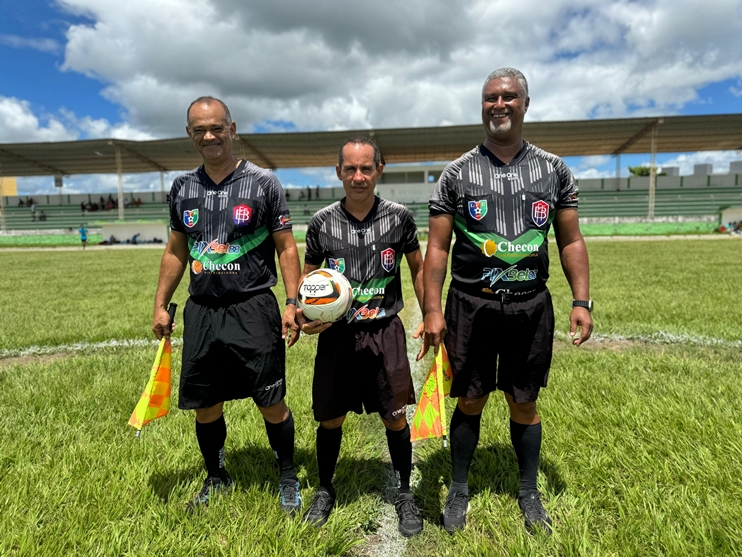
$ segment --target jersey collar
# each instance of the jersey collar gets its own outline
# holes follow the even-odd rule
[[[363,220],[359,220],[349,212],[346,210],[345,205],[346,197],[343,197],[340,202],[340,206],[350,222],[359,224],[367,221],[373,218],[377,211],[379,205],[380,199],[377,195],[375,197],[373,206]]]
[[[214,183],[213,181],[205,171],[204,164],[199,167],[198,171],[204,183],[204,185],[210,189],[219,189],[231,182],[236,174],[241,173],[246,163],[246,159],[241,159],[234,171],[228,175],[218,184]]]
[[[527,141],[523,140],[523,145],[521,149],[512,160],[510,163],[506,164],[497,157],[488,149],[482,144],[479,145],[479,149],[480,153],[490,159],[493,164],[497,167],[512,166],[518,164],[525,154],[530,146],[530,145]]]

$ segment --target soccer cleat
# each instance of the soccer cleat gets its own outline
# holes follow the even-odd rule
[[[279,483],[280,505],[282,510],[293,516],[298,512],[301,506],[302,500],[300,493],[300,485],[298,481],[291,479],[287,480],[283,480]]]
[[[414,501],[414,496],[410,493],[399,493],[395,502],[395,507],[399,520],[399,532],[406,537],[410,537],[419,533],[422,531],[423,525],[421,514],[417,506]]]
[[[469,510],[469,500],[468,495],[460,491],[449,491],[444,507],[442,518],[444,528],[448,533],[453,534],[456,530],[463,529],[466,523],[466,515]]]
[[[324,525],[327,521],[335,502],[334,494],[332,494],[323,488],[320,488],[314,496],[312,503],[304,515],[304,521],[312,524],[317,527]]]
[[[223,477],[217,477],[211,476],[206,478],[202,488],[199,493],[186,507],[186,512],[190,514],[200,507],[207,507],[212,496],[218,492],[223,491],[233,486],[233,482],[229,475],[225,469]]]
[[[533,534],[537,528],[541,528],[547,535],[552,533],[552,522],[542,504],[540,498],[540,494],[536,491],[532,491],[518,498],[518,504],[524,515],[525,519],[525,527],[530,534]]]

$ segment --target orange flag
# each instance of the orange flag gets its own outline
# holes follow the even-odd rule
[[[129,424],[137,429],[136,437],[139,437],[142,427],[153,420],[165,416],[169,412],[171,400],[171,367],[172,345],[169,336],[163,336],[160,342],[155,360],[152,367],[149,380],[129,420]],[[178,304],[171,303],[168,308],[168,313],[170,317],[170,324],[172,324]]]
[[[444,345],[442,344],[432,364],[424,383],[423,390],[412,421],[411,436],[411,441],[443,437],[443,446],[447,448],[446,425],[447,421],[444,402],[445,396],[449,396],[452,379],[452,373],[449,360]]]
[[[171,360],[172,348],[170,339],[163,337],[160,342],[157,355],[151,370],[151,375],[139,401],[132,414],[128,423],[137,429],[137,438],[143,426],[153,420],[164,416],[169,412],[171,397]]]

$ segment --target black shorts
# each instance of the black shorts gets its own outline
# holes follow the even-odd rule
[[[252,397],[258,406],[267,407],[279,402],[285,397],[285,346],[281,336],[281,318],[275,297],[270,290],[262,290],[228,305],[218,300],[188,299],[184,312],[183,358],[178,405],[180,409],[206,408],[224,401]]]
[[[507,304],[497,299],[488,299],[467,293],[452,285],[449,289],[445,313],[445,319],[448,330],[444,340],[454,375],[450,396],[477,399],[497,389],[510,394],[516,403],[536,401],[540,387],[546,387],[552,356],[554,328],[554,317],[551,297],[547,288],[529,299],[521,301],[514,295]]]
[[[383,419],[393,421],[405,416],[406,405],[415,403],[415,396],[407,354],[405,331],[400,319],[397,315],[377,322],[360,325],[355,324],[349,325],[343,321],[336,322],[319,336],[313,382],[313,406],[315,421],[327,421],[344,415],[351,411],[360,414],[365,406],[366,413],[378,412]]]

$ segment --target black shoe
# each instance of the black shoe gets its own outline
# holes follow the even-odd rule
[[[206,478],[202,488],[199,493],[186,507],[186,512],[193,513],[198,507],[207,507],[212,496],[218,492],[223,491],[233,486],[233,482],[225,469],[223,476],[217,477],[211,476]]]
[[[469,510],[469,500],[468,495],[460,491],[449,491],[444,507],[442,515],[443,524],[444,528],[448,533],[453,534],[456,530],[463,529],[466,523],[466,515]]]
[[[525,526],[529,533],[533,534],[537,528],[541,529],[547,534],[551,534],[552,530],[552,521],[548,516],[541,502],[539,492],[533,491],[518,498],[518,505],[524,514],[525,520]]]
[[[324,525],[327,521],[335,502],[334,494],[332,494],[322,487],[320,490],[315,493],[313,500],[310,506],[304,514],[304,521],[312,524],[317,527]]]
[[[418,508],[414,501],[413,493],[399,493],[395,502],[395,507],[399,520],[399,532],[406,537],[410,537],[421,532],[423,527],[422,517]]]
[[[282,510],[286,512],[291,516],[294,516],[299,510],[301,508],[302,500],[300,493],[300,486],[299,482],[293,479],[281,481],[278,486],[280,497],[280,505]]]

